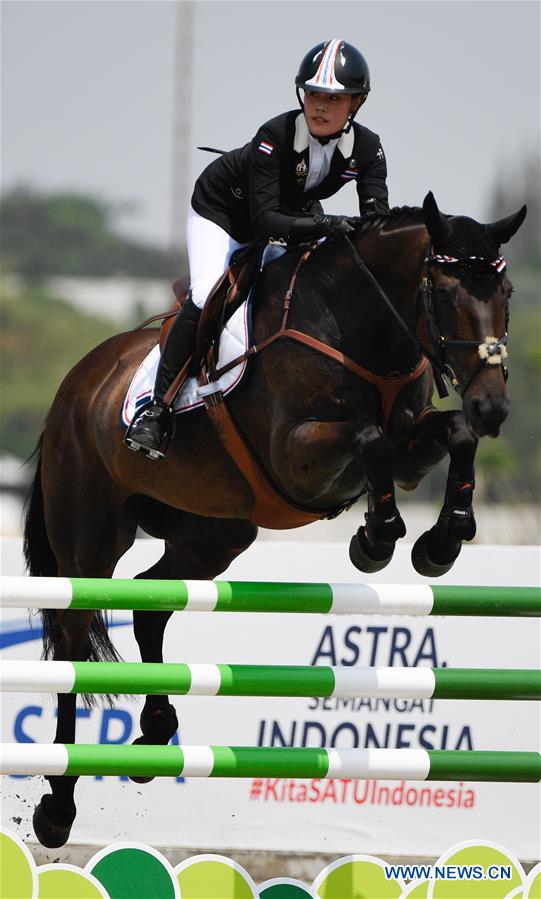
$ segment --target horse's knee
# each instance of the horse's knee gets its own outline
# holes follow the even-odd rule
[[[376,464],[379,466],[389,464],[394,454],[394,449],[388,438],[377,425],[370,423],[363,426],[357,429],[354,435],[353,442],[355,452],[368,467]]]
[[[381,444],[388,444],[388,440],[384,435],[380,428],[374,423],[365,423],[356,429],[354,436],[354,443],[357,449],[361,452],[365,452],[379,442]]]
[[[471,451],[475,452],[478,444],[478,439],[468,425],[463,412],[458,410],[449,413],[445,425],[445,438],[446,444],[450,451],[455,450]]]

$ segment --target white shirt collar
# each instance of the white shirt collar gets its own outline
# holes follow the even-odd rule
[[[310,133],[303,113],[301,112],[297,117],[295,125],[295,135],[293,148],[296,153],[300,153],[304,150],[308,148]],[[347,134],[342,134],[338,141],[337,148],[345,158],[351,156],[354,144],[354,133],[352,127]]]

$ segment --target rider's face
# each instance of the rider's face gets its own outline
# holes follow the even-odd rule
[[[334,94],[314,91],[305,91],[304,100],[304,111],[309,130],[316,137],[326,137],[340,131],[345,125],[350,112],[358,107],[360,101],[350,95],[339,93]]]

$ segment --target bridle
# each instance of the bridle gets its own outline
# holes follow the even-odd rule
[[[421,282],[420,293],[422,309],[425,316],[432,345],[431,363],[436,365],[442,377],[447,377],[451,385],[462,398],[478,374],[488,365],[502,365],[505,382],[509,376],[504,361],[508,355],[507,351],[509,312],[508,299],[505,305],[505,333],[499,338],[487,334],[485,341],[458,339],[448,339],[442,335],[437,313],[437,306],[435,296],[435,286],[430,272],[433,266],[483,264],[491,266],[498,275],[506,271],[506,263],[503,255],[491,260],[481,257],[473,256],[458,258],[435,253],[430,245],[424,259],[425,270]],[[479,362],[465,383],[460,383],[447,357],[447,352],[449,347],[472,348],[478,349]]]
[[[473,256],[465,258],[458,258],[436,254],[430,244],[427,249],[424,261],[424,269],[419,292],[421,302],[418,306],[413,331],[408,325],[391,302],[360,256],[348,234],[344,235],[355,262],[416,348],[419,354],[427,357],[432,365],[435,382],[441,399],[449,395],[445,378],[462,398],[473,381],[486,365],[502,365],[504,379],[507,380],[508,374],[504,361],[507,357],[507,350],[509,307],[507,299],[505,309],[505,333],[501,337],[487,336],[482,344],[477,340],[448,339],[443,336],[438,319],[434,284],[431,274],[432,267],[437,265],[486,263],[495,269],[498,274],[504,273],[506,266],[505,260],[501,255],[493,260]],[[450,346],[465,348],[476,348],[479,356],[479,362],[465,384],[461,384],[447,357],[447,351]],[[422,345],[415,333],[421,313],[425,315],[432,347],[428,348]]]

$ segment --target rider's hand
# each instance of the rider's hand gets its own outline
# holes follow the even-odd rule
[[[373,215],[384,215],[390,212],[387,200],[373,197],[364,197],[360,199],[360,212],[362,217]]]
[[[325,215],[315,215],[314,218],[315,222],[323,228],[323,234],[346,234],[354,231],[354,220],[348,216],[340,215]]]
[[[287,240],[299,243],[334,235],[345,234],[352,232],[354,230],[355,220],[346,216],[340,215],[333,215],[318,214],[311,216],[307,216],[298,218],[292,221]]]

